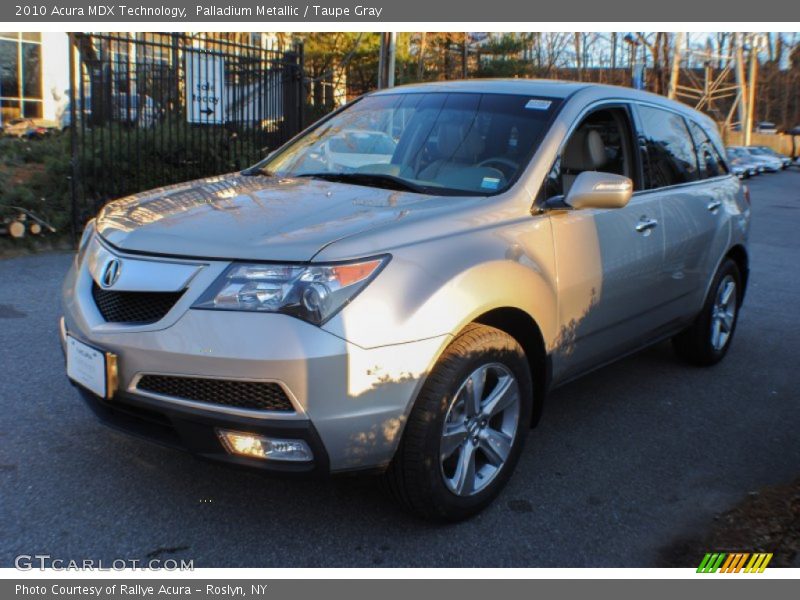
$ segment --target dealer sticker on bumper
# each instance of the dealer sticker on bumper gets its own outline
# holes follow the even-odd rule
[[[103,398],[109,398],[113,392],[116,367],[115,355],[110,355],[77,340],[67,334],[66,339],[67,374],[70,379]]]

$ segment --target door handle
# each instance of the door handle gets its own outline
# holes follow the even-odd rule
[[[646,232],[654,228],[658,225],[658,221],[652,218],[642,217],[642,219],[637,223],[635,227],[636,231],[641,233]]]
[[[712,200],[707,204],[707,208],[710,212],[714,212],[720,208],[722,204],[722,202],[718,200]]]

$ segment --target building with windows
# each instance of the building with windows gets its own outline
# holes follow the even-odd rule
[[[7,123],[11,120],[20,117],[42,118],[56,120],[59,110],[67,101],[69,80],[68,61],[68,38],[65,33],[45,32],[0,32],[0,125]]]
[[[49,119],[59,121],[68,103],[69,73],[69,36],[62,32],[0,32],[0,126],[20,117]],[[136,80],[134,48],[150,55],[137,57],[141,61],[169,70],[175,58],[171,50],[171,34],[121,32],[115,35],[115,39],[107,42],[108,47],[94,49],[113,56],[115,85],[129,93],[133,92],[131,79]],[[278,51],[291,42],[291,33],[251,32],[213,33],[194,33],[185,34],[196,39],[197,48],[233,47],[240,45],[250,45],[269,51]],[[135,45],[137,41],[146,41],[146,44]]]

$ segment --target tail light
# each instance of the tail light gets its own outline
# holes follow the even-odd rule
[[[751,196],[749,186],[745,184],[742,185],[744,199],[748,206],[751,204]]]

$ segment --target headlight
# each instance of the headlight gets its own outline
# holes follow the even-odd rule
[[[76,265],[80,265],[82,262],[87,249],[95,231],[95,219],[91,219],[84,228],[78,247],[76,257]]]
[[[199,309],[205,309],[279,313],[292,315],[317,325],[323,324],[351,300],[376,276],[389,260],[389,255],[349,263],[298,265],[261,264],[234,263],[225,270],[192,307]]]

